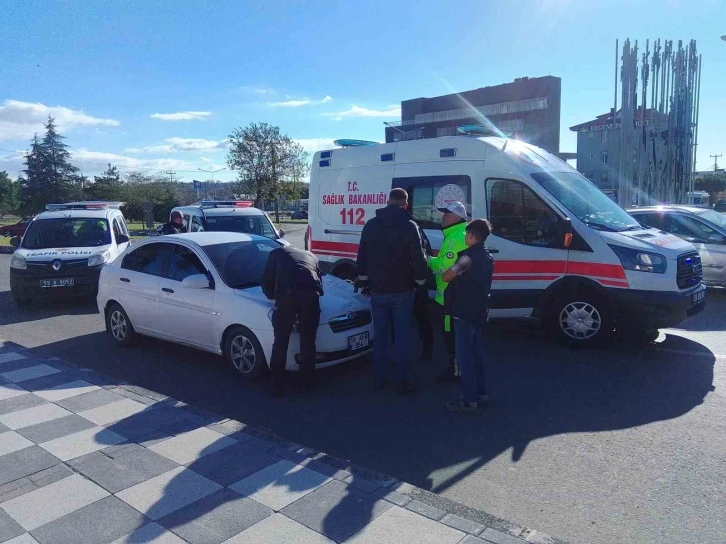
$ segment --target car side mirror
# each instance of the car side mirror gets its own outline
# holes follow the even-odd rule
[[[182,287],[190,289],[210,289],[210,282],[208,277],[204,274],[194,274],[189,276],[188,276],[182,280]]]
[[[130,242],[130,237],[123,234],[119,234],[116,238],[116,241],[118,245]]]
[[[17,237],[12,237],[9,242],[9,243],[11,246],[16,248],[19,247],[19,246],[21,242],[21,238],[16,236]]]
[[[710,235],[708,240],[712,243],[723,244],[726,240],[726,239],[723,235],[717,234],[713,234],[711,235]]]
[[[565,218],[559,222],[560,230],[560,240],[564,249],[568,249],[572,243],[573,234],[572,225],[570,218]]]
[[[286,235],[286,231],[283,229],[279,229],[278,231],[278,235],[280,238],[284,238]]]

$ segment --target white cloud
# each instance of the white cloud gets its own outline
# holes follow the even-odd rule
[[[150,116],[152,119],[156,119],[164,121],[172,121],[195,120],[203,120],[211,115],[211,112],[207,111],[184,111],[186,112],[168,113],[155,113]]]
[[[71,162],[80,168],[84,173],[100,171],[104,170],[108,163],[124,168],[143,169],[191,169],[192,167],[189,162],[185,160],[166,158],[141,159],[108,152],[96,151],[85,149],[80,149],[71,152]]]
[[[197,138],[185,138],[173,137],[165,139],[163,144],[138,148],[129,148],[124,151],[131,154],[145,153],[163,153],[197,151],[207,151],[211,150],[224,149],[229,146],[229,140],[209,140]]]
[[[301,145],[305,151],[311,154],[311,155],[318,151],[333,149],[338,147],[333,143],[335,139],[329,138],[310,138],[308,139],[295,139],[295,142]]]
[[[67,131],[78,127],[101,126],[118,126],[119,122],[113,119],[94,117],[86,114],[79,110],[75,110],[62,106],[48,106],[44,104],[12,100],[5,100],[0,107],[0,140],[18,140],[32,138],[34,134],[43,132],[43,126],[49,115],[55,119],[58,129],[62,131]]]
[[[325,114],[325,115],[333,118],[334,120],[339,121],[345,118],[362,117],[387,117],[391,118],[400,117],[401,113],[400,105],[392,105],[383,110],[376,110],[358,106],[353,104],[350,109],[342,112]]]
[[[261,86],[244,86],[240,88],[243,91],[262,95],[269,94],[273,94],[276,92],[274,89]]]
[[[279,102],[274,102],[269,104],[270,107],[294,108],[314,105],[318,105],[328,103],[333,100],[331,96],[327,95],[323,99],[315,100],[307,98],[301,99],[296,99]]]

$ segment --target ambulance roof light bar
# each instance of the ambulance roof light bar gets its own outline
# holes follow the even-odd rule
[[[254,203],[252,201],[238,200],[216,201],[202,201],[198,204],[202,207],[234,207],[243,208],[252,207]]]
[[[379,145],[379,142],[362,140],[350,139],[339,139],[332,142],[336,145],[342,147],[357,147],[368,146]]]
[[[57,204],[46,204],[46,211],[80,210],[92,210],[115,209],[119,209],[126,203],[122,202],[90,201],[81,201],[77,202],[73,202]]]

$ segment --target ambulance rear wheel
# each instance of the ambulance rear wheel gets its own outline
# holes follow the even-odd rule
[[[606,298],[595,293],[585,292],[558,297],[551,306],[547,316],[545,326],[553,336],[561,342],[571,346],[593,347],[604,343],[609,340],[614,330],[614,314],[610,305]]]

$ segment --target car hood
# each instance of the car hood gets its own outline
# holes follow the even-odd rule
[[[663,254],[667,257],[674,258],[688,251],[695,251],[695,247],[690,243],[674,235],[659,230],[654,228],[633,231],[619,232],[599,232],[600,235],[607,243],[647,251],[652,251]]]
[[[110,244],[101,246],[69,248],[50,248],[46,249],[30,250],[22,248],[18,248],[16,252],[24,257],[29,261],[46,261],[50,259],[66,260],[86,258],[109,249]]]
[[[353,293],[353,287],[350,283],[330,275],[325,275],[322,280],[325,294],[320,298],[321,314],[321,323],[326,323],[332,318],[353,311],[357,311],[371,308],[368,300],[360,294]],[[262,305],[270,308],[274,308],[274,301],[267,300],[260,286],[246,289],[234,289],[235,294],[255,301]]]

